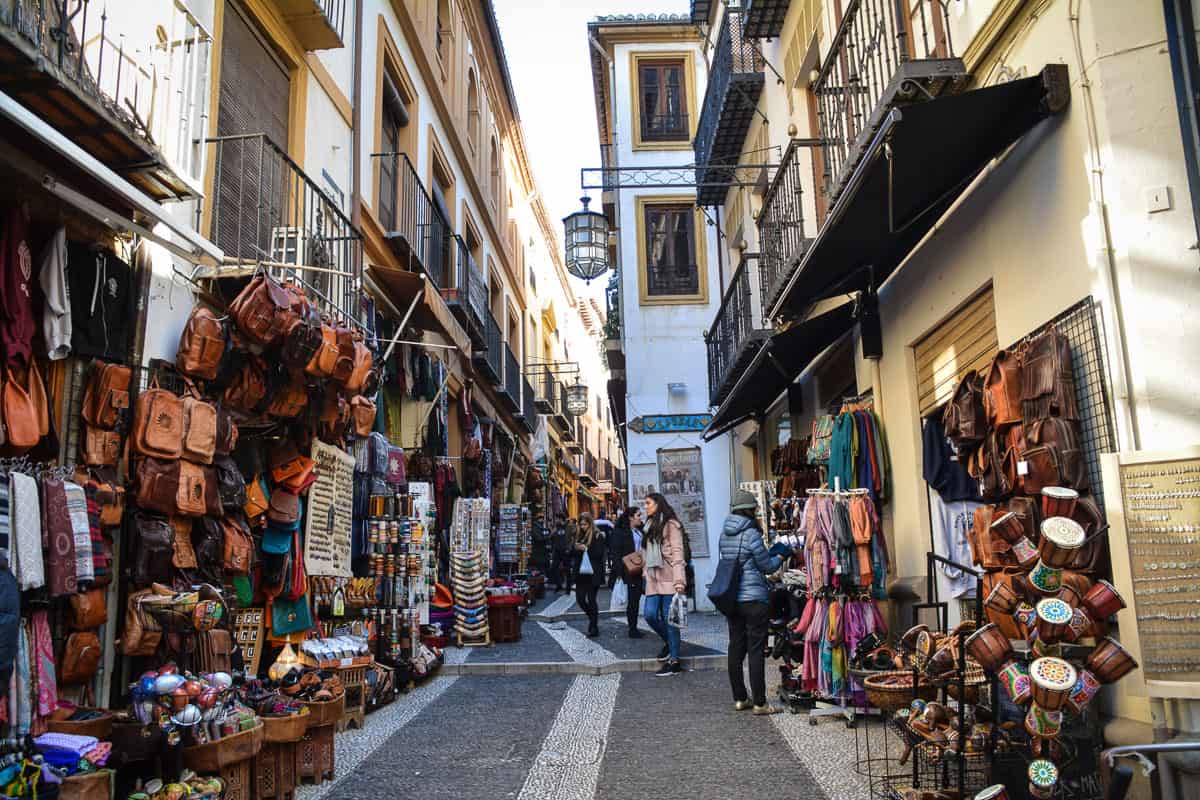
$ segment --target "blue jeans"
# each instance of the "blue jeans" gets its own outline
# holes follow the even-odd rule
[[[669,658],[674,661],[678,661],[680,656],[681,637],[679,628],[667,624],[667,618],[673,595],[646,595],[644,607],[645,618],[650,627],[664,640],[668,648]]]

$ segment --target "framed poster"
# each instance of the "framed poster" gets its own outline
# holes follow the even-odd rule
[[[645,464],[633,464],[629,465],[630,497],[631,505],[641,506],[647,494],[658,491],[658,466],[655,462]]]
[[[336,447],[314,439],[311,454],[317,465],[317,480],[309,489],[306,497],[304,550],[305,567],[309,575],[352,578],[351,563],[353,500],[354,457]]]
[[[663,494],[678,516],[688,535],[693,558],[708,558],[708,547],[701,454],[700,447],[658,450],[658,465],[659,491]]]

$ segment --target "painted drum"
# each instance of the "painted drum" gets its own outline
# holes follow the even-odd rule
[[[1081,715],[1097,694],[1102,685],[1093,673],[1086,669],[1080,669],[1074,686],[1068,696],[1064,710],[1076,715]]]
[[[1073,610],[1066,602],[1056,598],[1047,598],[1038,602],[1036,606],[1036,626],[1039,638],[1042,642],[1049,643],[1057,642],[1064,638],[1072,618]]]
[[[1063,659],[1052,658],[1039,658],[1031,663],[1029,672],[1032,685],[1033,702],[1046,711],[1061,711],[1077,681],[1077,672],[1071,664]]]
[[[1008,512],[995,519],[990,526],[992,531],[1005,541],[1014,545],[1019,539],[1024,538],[1025,528],[1020,517],[1012,512]]]
[[[1126,607],[1124,599],[1111,583],[1102,579],[1096,581],[1083,597],[1081,602],[1083,606],[1093,618],[1098,621],[1105,620]]]
[[[1028,672],[1024,664],[1015,660],[1011,660],[997,671],[998,681],[1015,705],[1022,706],[1030,702],[1032,695],[1032,687]]]
[[[928,632],[928,626],[924,624],[919,624],[912,627],[905,632],[901,638],[900,643],[903,648],[908,651],[915,651],[917,644],[917,640],[922,632]]]
[[[995,784],[980,791],[974,795],[974,800],[1009,800],[1009,795],[1004,784]]]
[[[1061,658],[1063,655],[1062,644],[1057,642],[1053,643],[1048,643],[1037,638],[1035,630],[1029,640],[1032,657],[1036,660],[1037,658],[1052,657]]]
[[[1058,736],[1061,731],[1063,715],[1061,711],[1052,711],[1040,708],[1036,703],[1032,703],[1025,717],[1024,725],[1029,735],[1041,738],[1053,738]]]
[[[1052,517],[1044,520],[1041,526],[1042,537],[1039,543],[1039,551],[1042,562],[1051,567],[1062,568],[1067,566],[1075,560],[1077,552],[1083,545],[1086,538],[1083,527],[1072,519],[1064,517]]]
[[[1020,599],[1013,587],[1005,582],[997,582],[985,600],[985,607],[1005,615],[1012,615],[1017,609]]]
[[[918,669],[924,670],[930,659],[933,653],[934,641],[933,637],[928,630],[922,630],[917,637],[914,658],[914,662]]]
[[[1021,567],[1026,568],[1032,567],[1039,560],[1039,551],[1030,541],[1027,537],[1022,536],[1016,542],[1012,543],[1012,552]]]
[[[1088,656],[1086,663],[1087,667],[1101,683],[1113,683],[1138,667],[1137,663],[1130,653],[1118,642],[1111,637],[1104,637]]]
[[[1029,630],[1033,629],[1036,622],[1036,608],[1028,603],[1021,602],[1013,615],[1016,622],[1024,629]]]
[[[1063,571],[1061,568],[1048,565],[1043,558],[1039,560],[1028,576],[1028,583],[1034,592],[1044,597],[1054,597],[1062,588]]]
[[[1072,617],[1064,637],[1069,642],[1075,642],[1091,634],[1093,630],[1093,620],[1083,608],[1076,608],[1073,612]]]
[[[1054,796],[1059,776],[1058,768],[1051,762],[1045,759],[1036,759],[1028,766],[1029,790],[1030,796],[1039,800],[1045,800]]]
[[[964,644],[967,653],[971,656],[988,672],[995,673],[1013,657],[1013,651],[1011,643],[998,626],[992,622],[982,627],[968,638]]]
[[[1043,518],[1048,519],[1054,517],[1072,517],[1080,494],[1076,490],[1065,487],[1049,486],[1042,488],[1041,493]]]

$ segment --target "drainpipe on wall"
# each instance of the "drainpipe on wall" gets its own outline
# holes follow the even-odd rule
[[[361,231],[361,211],[362,199],[361,195],[362,117],[361,111],[362,85],[363,0],[355,0],[355,31],[354,40],[352,101],[352,154],[351,217],[352,225]]]

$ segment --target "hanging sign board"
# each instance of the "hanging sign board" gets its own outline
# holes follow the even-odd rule
[[[309,575],[316,576],[352,577],[351,564],[351,536],[352,530],[354,457],[336,447],[314,440],[311,455],[316,463],[317,479],[308,490],[305,526],[305,568]]]
[[[667,433],[700,432],[704,431],[712,420],[712,414],[683,414],[681,415],[648,415],[636,417],[628,422],[628,428],[637,433]]]
[[[693,558],[707,558],[709,554],[708,547],[701,454],[699,447],[658,451],[658,474],[660,491],[677,514],[688,536]]]
[[[629,477],[631,489],[630,500],[631,504],[641,506],[647,494],[658,491],[658,466],[655,462],[645,464],[633,464],[629,466]]]

